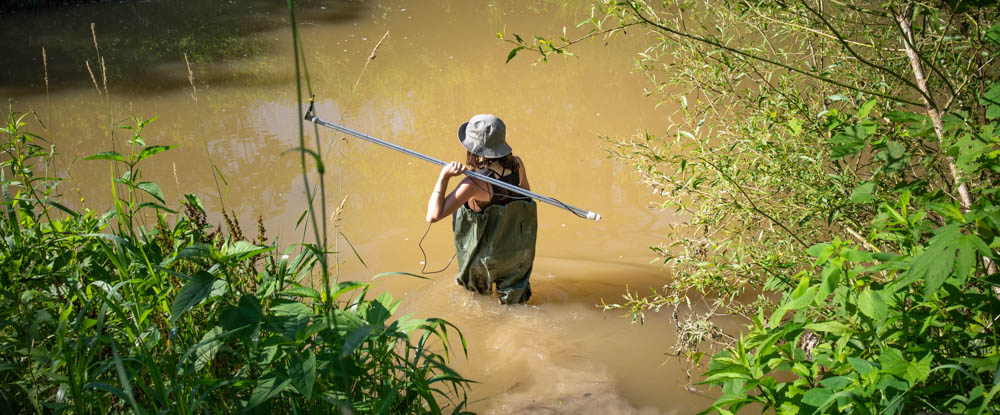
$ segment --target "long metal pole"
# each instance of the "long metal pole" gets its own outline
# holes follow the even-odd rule
[[[365,134],[343,126],[325,121],[315,116],[313,112],[313,105],[311,101],[304,120],[347,134],[403,153],[440,166],[446,166],[445,162]],[[564,203],[556,199],[544,196],[505,182],[471,171],[467,170],[463,173],[468,176],[532,198],[572,212],[578,216],[597,221],[601,219],[601,215],[594,212],[575,207]]]

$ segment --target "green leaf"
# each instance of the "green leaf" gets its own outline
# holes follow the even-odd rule
[[[174,301],[171,311],[170,323],[174,325],[181,315],[195,306],[208,297],[216,278],[212,275],[204,271],[198,271],[181,289],[178,293]]]
[[[847,357],[848,362],[860,376],[865,376],[877,368],[870,362],[864,359],[859,358],[851,356]]]
[[[115,161],[126,162],[126,159],[119,153],[112,151],[107,151],[87,157],[83,160],[111,160]]]
[[[910,384],[915,384],[924,381],[929,375],[931,371],[930,364],[933,359],[933,355],[929,353],[928,355],[919,361],[915,362],[911,362],[906,370],[904,377]]]
[[[902,143],[895,141],[890,140],[886,142],[886,147],[888,151],[888,155],[890,160],[896,160],[902,158],[906,154],[905,150],[906,150],[905,146]]]
[[[871,202],[871,201],[875,200],[874,190],[875,191],[875,182],[865,182],[854,188],[850,196],[850,201],[858,204]]]
[[[256,337],[259,331],[259,327],[263,317],[262,308],[257,298],[250,294],[244,294],[240,299],[236,307],[227,307],[223,308],[220,314],[220,323],[225,330],[235,330],[246,326],[250,338]]]
[[[197,346],[197,349],[195,353],[196,358],[195,367],[195,371],[200,371],[204,366],[212,361],[221,347],[223,343],[220,339],[211,340],[218,336],[223,332],[222,327],[216,326],[204,334],[199,342],[200,346]]]
[[[135,186],[149,194],[155,198],[161,203],[165,204],[166,203],[164,194],[160,188],[156,183],[150,182],[141,182]]]
[[[169,146],[157,145],[145,148],[140,152],[136,158],[136,162],[140,161],[146,158],[156,154],[170,149],[177,146]]]
[[[376,328],[376,327],[367,324],[363,324],[352,331],[345,340],[343,348],[341,352],[341,357],[346,357],[351,355],[368,337]]]
[[[281,292],[280,294],[288,296],[293,296],[307,298],[312,298],[316,300],[321,300],[322,298],[321,294],[317,290],[307,287],[297,285],[292,287]]]
[[[818,305],[822,305],[825,301],[830,293],[832,293],[840,283],[842,273],[841,270],[841,260],[837,260],[833,261],[824,268],[821,274],[821,283],[818,289],[817,294],[815,299]]]
[[[273,304],[270,308],[270,311],[276,315],[311,315],[312,311],[310,307],[298,301],[290,300],[275,300]]]
[[[802,402],[810,406],[817,407],[824,406],[834,393],[831,389],[823,388],[813,388],[806,391],[802,398]]]
[[[290,384],[290,380],[286,375],[279,373],[272,372],[266,374],[259,379],[256,386],[252,392],[248,403],[244,410],[248,410],[253,408],[270,399],[284,390]]]
[[[803,130],[801,121],[793,118],[788,120],[787,124],[793,136],[799,135]]]
[[[879,292],[866,288],[858,297],[858,307],[863,314],[874,320],[877,324],[882,325],[888,314],[888,308],[882,296]]]
[[[991,28],[987,30],[986,37],[996,44],[1000,46],[1000,21],[999,23],[994,24]]]
[[[986,91],[980,101],[987,109],[986,116],[989,119],[993,119],[1000,118],[1000,81],[992,84],[990,88]],[[997,28],[997,25],[995,25],[992,30]]]
[[[272,250],[272,247],[259,246],[246,241],[241,240],[234,243],[227,248],[224,255],[223,260],[228,261],[238,261]]]
[[[825,332],[837,335],[845,333],[849,331],[850,327],[838,321],[828,321],[824,322],[819,322],[806,324],[803,328],[817,332]]]
[[[316,357],[312,350],[307,350],[304,354],[300,353],[294,353],[290,355],[289,370],[289,375],[292,385],[308,400],[311,396],[316,378]]]
[[[823,379],[820,384],[827,388],[835,390],[842,389],[854,382],[852,378],[845,376],[831,376]]]
[[[863,119],[868,118],[869,114],[876,104],[876,100],[873,99],[866,102],[859,108],[858,113],[858,117]]]
[[[510,51],[506,59],[505,63],[509,63],[516,55],[519,51],[524,49],[524,46],[517,46]]]
[[[874,123],[871,121],[864,121],[857,124],[846,127],[842,132],[837,134],[829,140],[832,147],[831,159],[836,160],[856,154],[862,150],[865,146],[867,137],[874,131]]]
[[[904,357],[900,350],[893,348],[889,348],[883,350],[879,357],[879,361],[882,372],[898,376],[903,376],[908,368],[910,364]]]
[[[215,248],[211,245],[202,243],[197,243],[181,249],[176,256],[178,258],[192,258],[197,257],[212,258],[216,256]]]
[[[813,245],[807,249],[807,253],[811,256],[815,257],[819,257],[825,254],[828,258],[833,252],[833,248],[831,244],[827,243],[821,243]]]
[[[815,298],[817,287],[810,287],[810,280],[808,275],[803,275],[796,289],[790,295],[787,301],[775,310],[769,319],[769,327],[778,327],[781,320],[788,311],[797,310],[810,304]]]
[[[290,149],[282,153],[298,151],[309,155],[313,160],[316,164],[317,174],[321,175],[325,173],[325,168],[323,163],[322,158],[319,154],[312,150],[307,148],[299,147]]]

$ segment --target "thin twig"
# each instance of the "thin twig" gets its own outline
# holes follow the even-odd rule
[[[911,105],[920,105],[919,102],[854,86],[823,76],[807,72],[797,68],[763,57],[759,56],[733,48],[712,40],[695,35],[675,30],[664,25],[651,20],[639,11],[634,4],[628,2],[628,5],[635,13],[637,17],[648,24],[674,35],[714,46],[739,55],[783,68],[792,72],[797,73],[811,78],[843,87],[855,91],[887,99],[893,101]]]

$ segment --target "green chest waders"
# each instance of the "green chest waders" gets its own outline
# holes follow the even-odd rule
[[[475,212],[464,205],[453,214],[453,226],[459,271],[456,277],[458,283],[467,289],[482,294],[490,294],[494,284],[503,304],[515,304],[527,302],[531,295],[529,278],[532,270],[537,232],[537,205],[534,201],[519,200],[503,205],[491,205],[481,212]]]

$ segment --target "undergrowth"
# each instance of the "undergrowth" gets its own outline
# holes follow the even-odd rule
[[[442,320],[394,316],[400,303],[387,293],[370,299],[370,283],[329,279],[330,287],[313,288],[313,277],[320,272],[323,247],[313,244],[294,245],[281,254],[261,233],[257,244],[246,240],[235,217],[227,220],[226,230],[210,227],[198,196],[189,193],[175,209],[170,207],[156,183],[142,181],[141,162],[171,147],[145,145],[141,133],[151,120],[132,119],[128,152],[104,152],[88,158],[110,162],[114,208],[102,215],[90,210],[75,211],[59,203],[57,178],[45,176],[54,151],[38,136],[23,130],[25,114],[9,111],[1,150],[2,217],[0,221],[0,413],[192,413],[250,411],[264,413],[434,413],[464,410],[467,381],[447,366],[454,326]],[[463,353],[466,341],[458,334]],[[150,217],[151,226],[140,225]]]

